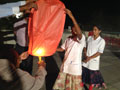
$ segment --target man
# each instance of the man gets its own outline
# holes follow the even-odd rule
[[[36,0],[27,0],[25,1],[21,1],[13,3],[9,3],[3,4],[0,5],[0,18],[6,17],[7,16],[16,15],[20,13],[23,12],[30,12],[31,8],[33,8],[37,9],[37,5],[35,3]],[[20,14],[20,15],[21,15],[22,14]]]
[[[15,48],[19,55],[24,52],[28,50],[28,27],[27,29],[28,25],[28,22],[29,14],[27,14],[25,15],[16,22],[15,21],[14,28],[14,33],[16,37],[16,47]],[[31,75],[32,73],[33,60],[33,56],[29,55],[28,58],[23,61],[22,62],[20,65],[20,67],[21,69],[26,71],[30,73]]]

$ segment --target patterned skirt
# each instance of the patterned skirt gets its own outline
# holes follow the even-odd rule
[[[81,76],[76,75],[78,76],[75,75],[72,75],[61,72],[60,72],[53,87],[53,90],[82,90],[82,87]]]
[[[82,70],[83,68],[82,77],[82,81],[84,84],[88,84],[93,86],[101,88],[102,87],[107,88],[104,82],[104,80],[99,70],[95,71],[87,69],[88,68],[83,67]]]

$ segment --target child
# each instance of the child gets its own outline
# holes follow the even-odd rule
[[[74,27],[72,29],[72,36],[68,37],[65,41],[63,45],[62,44],[61,48],[59,48],[56,50],[61,52],[65,51],[65,55],[62,66],[61,67],[60,73],[59,74],[54,85],[53,89],[56,90],[82,90],[81,81],[82,68],[81,61],[83,47],[85,46],[85,36],[83,35],[79,26],[75,19],[70,10],[66,9],[65,10],[66,12],[71,19],[74,25]]]
[[[100,55],[103,53],[105,45],[105,41],[104,39],[100,37],[101,27],[96,25],[93,27],[93,36],[89,36],[87,42],[87,51],[85,57],[86,55],[86,60],[83,61],[83,67],[82,80],[84,84],[89,84],[90,86],[89,85],[89,90],[94,90],[92,88],[94,87],[92,86],[100,87],[100,89],[103,85],[106,89],[106,86],[104,82],[103,78],[99,70],[100,60]]]

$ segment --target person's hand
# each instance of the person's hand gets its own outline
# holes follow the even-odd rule
[[[43,60],[39,62],[38,63],[38,67],[42,66],[42,67],[46,68],[46,64]]]
[[[72,12],[68,9],[66,7],[65,11],[67,15],[68,14],[70,18],[73,18],[73,16]]]
[[[87,60],[83,60],[84,64],[85,63],[89,62]]]
[[[27,59],[27,58],[29,55],[27,50],[26,52],[24,52],[19,56],[21,60],[23,60]]]
[[[29,9],[33,8],[37,10],[38,8],[37,4],[32,2],[25,5],[25,10],[31,10]]]
[[[30,3],[28,3],[22,6],[20,6],[20,12],[29,11],[33,8],[37,10],[38,8],[37,4],[32,2]]]
[[[87,63],[91,58],[92,57],[86,57],[85,61],[84,59],[83,62]]]
[[[88,61],[93,58],[87,56],[86,60]]]
[[[33,8],[36,10],[38,9],[38,7],[36,3],[31,3],[30,5],[30,9]]]

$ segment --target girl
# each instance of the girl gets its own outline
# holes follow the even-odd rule
[[[103,78],[99,70],[100,60],[100,55],[103,53],[105,45],[105,40],[102,38],[101,38],[100,34],[101,30],[100,26],[94,25],[93,30],[93,35],[88,37],[87,44],[87,51],[85,57],[86,55],[86,60],[83,61],[83,71],[82,78],[83,84],[89,84],[90,86],[89,85],[89,90],[94,90],[92,88],[94,87],[92,86],[100,87],[104,86],[106,89],[106,86],[104,82]]]
[[[83,35],[79,26],[75,19],[70,10],[66,9],[65,10],[66,12],[71,19],[74,25],[74,27],[72,29],[72,36],[68,37],[65,41],[63,45],[62,44],[61,48],[58,48],[57,51],[65,51],[65,55],[62,66],[61,65],[61,69],[56,81],[55,84],[53,88],[55,90],[82,90],[81,81],[81,77],[82,69],[81,60],[83,47],[85,46],[85,36]]]

